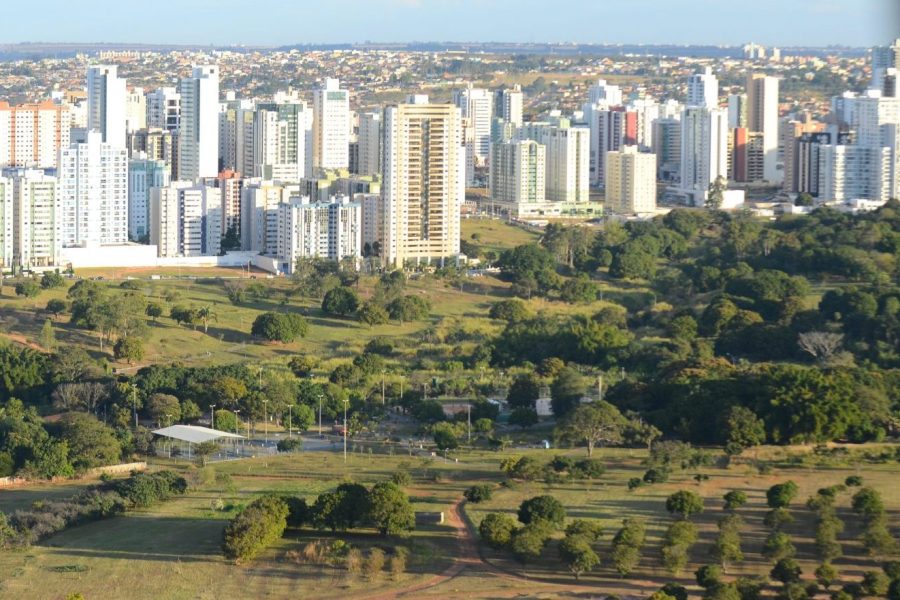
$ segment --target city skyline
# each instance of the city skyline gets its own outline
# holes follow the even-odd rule
[[[0,43],[42,42],[47,43],[137,43],[278,46],[300,44],[431,41],[536,43],[543,42],[718,45],[738,46],[744,39],[775,46],[869,46],[900,36],[900,6],[892,0],[801,0],[791,3],[760,0],[751,12],[734,3],[717,0],[639,0],[616,4],[570,0],[555,1],[552,14],[540,0],[383,0],[337,0],[326,5],[300,1],[287,7],[271,0],[255,4],[253,11],[239,13],[247,5],[231,0],[159,1],[160,13],[177,10],[181,18],[169,20],[164,28],[135,20],[130,5],[109,0],[91,0],[84,3],[85,10],[72,12],[63,0],[48,0],[39,13],[24,5],[13,5],[4,12],[9,22],[17,23],[17,27],[0,36]],[[300,27],[272,29],[272,15],[281,23],[296,22]],[[311,16],[323,25],[340,23],[339,27],[302,26]],[[709,23],[713,26],[698,30],[696,22]],[[503,26],[513,14],[515,27]],[[66,19],[47,18],[57,12]],[[734,24],[741,23],[741,32],[735,33]],[[779,19],[769,18],[777,10]]]

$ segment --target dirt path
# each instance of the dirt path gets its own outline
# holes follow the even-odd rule
[[[505,571],[482,559],[478,551],[477,542],[461,513],[462,499],[451,506],[447,513],[447,523],[455,529],[454,535],[457,539],[457,555],[452,565],[440,574],[418,583],[407,587],[391,590],[370,596],[364,595],[359,597],[368,600],[393,600],[401,598],[416,597],[417,592],[422,592],[451,581],[462,574],[466,570],[528,586],[527,591],[529,595],[544,593],[561,593],[595,595],[602,591],[595,586],[549,583]],[[523,592],[523,588],[495,590],[483,589],[479,592],[493,597],[504,596],[520,596]]]

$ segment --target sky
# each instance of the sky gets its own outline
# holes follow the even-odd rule
[[[31,42],[115,42],[274,46],[309,43],[443,41],[482,42],[546,42],[740,45],[749,41],[775,46],[883,45],[900,36],[900,0],[42,0],[37,6],[25,1],[10,2],[0,12],[5,26],[0,29],[0,43]]]

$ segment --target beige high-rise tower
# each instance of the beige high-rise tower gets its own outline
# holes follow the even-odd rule
[[[778,145],[779,115],[778,106],[779,82],[777,78],[757,73],[752,73],[748,76],[747,85],[747,127],[749,131],[761,133],[764,156],[764,179],[772,183],[781,183],[784,174],[777,169],[778,153]]]
[[[430,104],[424,97],[416,97],[413,103],[389,107],[385,111],[383,149],[384,156],[383,211],[383,257],[388,264],[399,267],[410,261],[439,261],[459,253],[460,206],[464,197],[465,153],[461,138],[461,119],[459,107],[448,104]]]

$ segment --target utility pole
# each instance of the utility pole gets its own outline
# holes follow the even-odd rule
[[[382,369],[382,404],[384,407],[385,403],[385,371],[386,370]]]
[[[598,400],[602,400],[602,380],[603,378],[601,373],[599,376],[598,374]]]
[[[268,444],[268,426],[267,407],[268,399],[263,399],[264,407],[264,429],[265,443]]]
[[[319,404],[318,419],[319,436],[321,439],[323,435],[322,432],[322,405],[323,395],[318,395]]]
[[[130,384],[132,394],[133,410],[134,426],[136,431],[138,425],[138,419],[136,409],[136,397],[137,387],[134,383]]]
[[[471,444],[471,403],[467,403],[467,435],[468,443]]]
[[[292,436],[292,405],[289,404],[289,438],[293,437]]]
[[[215,404],[212,404],[210,408],[211,416],[211,429],[215,429],[214,414],[214,410],[216,406]]]

